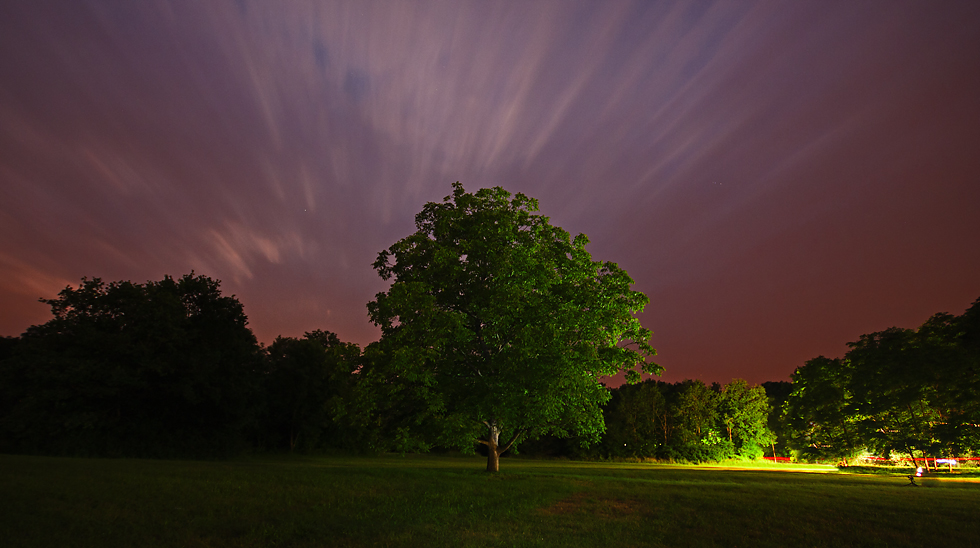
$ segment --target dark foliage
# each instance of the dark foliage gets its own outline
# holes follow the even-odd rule
[[[77,455],[138,456],[222,456],[242,450],[258,399],[257,373],[261,363],[261,350],[247,324],[241,303],[236,298],[221,296],[218,281],[192,274],[143,284],[84,279],[78,288],[67,287],[55,299],[41,300],[52,307],[53,320],[29,328],[12,350],[8,349],[0,365],[4,401],[0,409],[0,447],[1,451]]]
[[[748,385],[737,379],[724,386],[716,385],[708,386],[697,380],[688,380],[674,384],[651,380],[635,385],[624,385],[611,391],[611,399],[604,410],[606,432],[601,443],[589,454],[594,457],[609,458],[647,458],[692,462],[717,461],[736,457],[755,458],[762,456],[762,450],[772,439],[766,424],[769,411],[768,401],[761,387]]]
[[[355,378],[353,374],[360,364],[361,351],[356,344],[341,342],[337,335],[327,331],[318,330],[305,333],[304,338],[278,337],[268,349],[266,367],[262,380],[262,384],[266,405],[262,422],[264,437],[262,445],[271,449],[287,449],[291,451],[310,451],[326,448],[344,448],[351,433],[346,430],[343,422],[334,419],[342,409],[344,399],[350,399]]]
[[[793,390],[786,402],[783,424],[792,445],[805,459],[833,458],[845,461],[864,448],[880,456],[935,457],[969,456],[980,451],[980,305],[979,298],[962,316],[937,313],[916,330],[895,327],[862,336],[848,345],[850,349],[842,359],[815,358],[796,370],[793,376]]]
[[[785,430],[782,418],[782,410],[793,389],[792,383],[788,381],[768,381],[761,384],[766,393],[769,403],[770,410],[767,421],[768,428],[773,433],[775,440],[772,445],[775,455],[767,452],[767,456],[780,456],[789,457],[792,451],[787,443],[789,433]]]

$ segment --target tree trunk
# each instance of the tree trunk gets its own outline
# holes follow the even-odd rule
[[[487,448],[488,452],[487,472],[495,473],[499,471],[499,457],[498,446],[500,430],[495,421],[490,421],[488,425],[489,427]]]

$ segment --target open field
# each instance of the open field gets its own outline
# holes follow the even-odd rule
[[[267,457],[218,462],[76,459],[0,455],[0,537],[7,548],[27,546],[413,546],[967,546],[980,544],[980,484],[975,480],[930,479],[915,489],[903,476],[837,474],[822,466],[791,474],[792,465],[770,465],[748,470],[658,465],[504,459],[498,476],[483,473],[484,460],[477,457],[414,456],[358,457]]]

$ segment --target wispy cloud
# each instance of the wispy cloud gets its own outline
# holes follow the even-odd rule
[[[776,343],[832,354],[829,344],[878,321],[896,295],[879,287],[923,287],[901,312],[908,317],[952,306],[974,290],[980,248],[947,235],[980,233],[977,116],[980,3],[858,2],[542,2],[426,1],[161,2],[111,3],[82,0],[68,3],[5,2],[0,5],[0,291],[9,334],[21,331],[38,292],[87,275],[144,280],[191,270],[225,280],[225,289],[244,297],[260,337],[324,327],[363,344],[375,336],[362,307],[384,285],[369,267],[376,253],[413,230],[413,217],[427,200],[440,200],[458,179],[469,189],[497,184],[539,198],[543,211],[571,232],[588,232],[596,258],[619,261],[655,300],[643,318],[665,339],[654,341],[671,372],[694,360],[722,376],[749,366],[787,374],[798,357],[787,350],[756,367],[760,349]],[[782,301],[793,301],[792,315],[779,308]],[[787,316],[775,327],[762,319]]]

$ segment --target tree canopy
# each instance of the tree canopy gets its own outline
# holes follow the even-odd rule
[[[288,447],[291,452],[295,450],[311,450],[324,445],[344,447],[344,431],[334,419],[344,397],[348,397],[354,381],[353,373],[360,363],[361,352],[357,344],[341,342],[336,334],[328,331],[316,330],[305,334],[302,339],[278,336],[267,349],[267,358],[263,381],[266,405],[265,428],[268,445],[275,447]]]
[[[763,456],[763,448],[774,442],[774,436],[767,425],[771,408],[762,386],[751,386],[743,379],[734,379],[726,385],[713,384],[709,387],[699,380],[688,380],[672,384],[651,379],[636,385],[624,385],[612,391],[612,399],[605,408],[605,419],[608,429],[601,444],[591,456],[650,458],[696,462],[723,460],[738,457],[753,460]]]
[[[383,330],[379,348],[385,355],[386,380],[410,385],[432,415],[443,420],[443,443],[468,449],[478,440],[488,447],[488,470],[497,471],[499,455],[521,439],[549,433],[560,435],[579,434],[585,441],[596,441],[604,428],[600,406],[610,398],[599,378],[625,370],[631,381],[638,379],[637,366],[645,373],[660,373],[661,367],[647,360],[656,353],[648,343],[651,333],[633,316],[649,302],[645,295],[630,288],[634,281],[614,263],[593,261],[585,247],[589,240],[582,233],[574,238],[537,212],[538,202],[522,194],[513,195],[499,187],[469,193],[457,182],[450,197],[426,204],[416,218],[416,232],[381,252],[373,265],[383,279],[392,281],[391,287],[368,304],[370,319]]]
[[[863,448],[885,457],[895,454],[926,457],[953,457],[980,450],[980,380],[980,352],[975,341],[980,338],[977,317],[980,313],[979,298],[961,317],[942,313],[933,316],[917,329],[892,328],[864,335],[848,345],[850,349],[842,359],[817,358],[810,360],[793,374],[793,390],[784,409],[785,422],[793,446],[809,457],[831,456],[845,460]]]
[[[775,439],[767,424],[770,409],[765,390],[762,386],[751,386],[743,379],[736,379],[723,387],[720,394],[719,411],[729,439],[734,445],[739,455],[748,458],[757,458],[764,453],[763,448],[773,443]]]
[[[55,299],[41,299],[52,308],[52,320],[27,329],[9,357],[0,361],[0,371],[7,403],[0,410],[0,439],[4,450],[69,454],[144,456],[208,455],[230,454],[245,444],[245,430],[253,415],[261,350],[247,323],[241,303],[233,297],[221,296],[218,281],[192,274],[143,284],[84,279],[78,288],[66,287]]]

